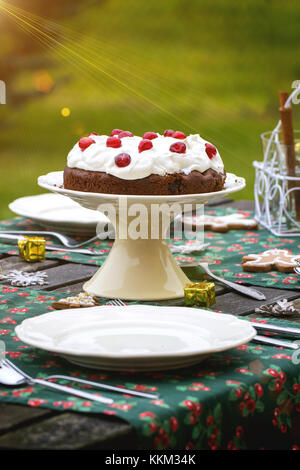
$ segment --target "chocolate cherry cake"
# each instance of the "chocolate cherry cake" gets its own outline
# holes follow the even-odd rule
[[[168,130],[162,135],[154,132],[146,132],[143,137],[135,136],[131,132],[114,129],[109,136],[92,133],[87,137],[81,138],[68,155],[67,164],[64,170],[64,185],[66,189],[97,193],[136,195],[172,195],[205,193],[218,191],[223,188],[226,175],[221,157],[215,146],[201,138],[198,134],[186,136],[183,132]]]

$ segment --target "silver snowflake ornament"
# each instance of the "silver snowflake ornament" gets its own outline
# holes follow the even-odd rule
[[[12,270],[5,274],[0,274],[0,279],[7,281],[13,286],[27,287],[29,286],[38,285],[42,286],[43,285],[48,284],[48,275],[44,272],[38,271],[33,273],[29,272],[25,272],[16,270]]]

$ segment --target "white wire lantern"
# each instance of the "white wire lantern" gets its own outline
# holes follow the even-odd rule
[[[254,192],[255,204],[255,217],[259,223],[269,230],[273,234],[277,236],[291,237],[300,236],[300,222],[299,211],[297,216],[295,205],[296,195],[299,199],[300,193],[296,194],[300,189],[300,131],[294,131],[295,141],[296,163],[295,176],[289,176],[286,163],[286,147],[280,138],[281,132],[281,119],[273,130],[265,133],[261,136],[263,145],[264,155],[264,160],[261,162],[254,161],[253,165],[256,171]],[[289,107],[300,91],[300,82],[285,102],[284,107]]]

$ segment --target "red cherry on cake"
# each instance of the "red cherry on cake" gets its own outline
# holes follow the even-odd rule
[[[115,158],[115,164],[119,167],[125,167],[129,165],[131,161],[131,158],[129,154],[125,153],[119,153]]]
[[[81,150],[83,151],[87,148],[92,144],[95,143],[94,139],[93,139],[89,137],[84,137],[79,140],[78,144]]]
[[[171,152],[180,153],[185,153],[186,151],[186,145],[182,142],[176,142],[170,146],[170,150]]]
[[[128,137],[132,137],[135,135],[129,131],[123,131],[119,133],[118,136],[119,138]]]
[[[153,146],[153,145],[151,141],[152,140],[145,139],[141,140],[138,147],[139,153],[143,152],[143,151],[151,149]]]
[[[106,146],[108,147],[117,148],[121,147],[122,144],[121,139],[120,139],[117,137],[108,137],[106,141]]]
[[[174,131],[170,129],[166,130],[165,130],[163,135],[166,137],[172,137],[174,133]]]
[[[89,138],[91,136],[99,136],[99,134],[94,132],[93,132],[89,134]]]
[[[206,143],[205,145],[205,149],[207,156],[211,159],[217,154],[217,150],[214,145],[210,144],[211,143]]]
[[[143,139],[152,140],[158,137],[158,134],[154,132],[147,132],[143,135]]]
[[[173,138],[180,139],[185,139],[186,137],[186,136],[183,132],[179,131],[175,131],[172,135]]]
[[[113,136],[120,134],[122,132],[124,132],[120,129],[113,129],[110,135]]]

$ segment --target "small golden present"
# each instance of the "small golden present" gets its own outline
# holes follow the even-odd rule
[[[209,307],[215,303],[215,286],[214,282],[210,282],[205,280],[197,283],[190,283],[185,286],[184,291],[185,305],[190,306],[202,306]]]
[[[21,258],[29,262],[33,262],[38,261],[45,259],[45,254],[46,242],[44,238],[36,236],[37,237],[30,237],[26,236],[23,238],[18,240],[19,254]]]

